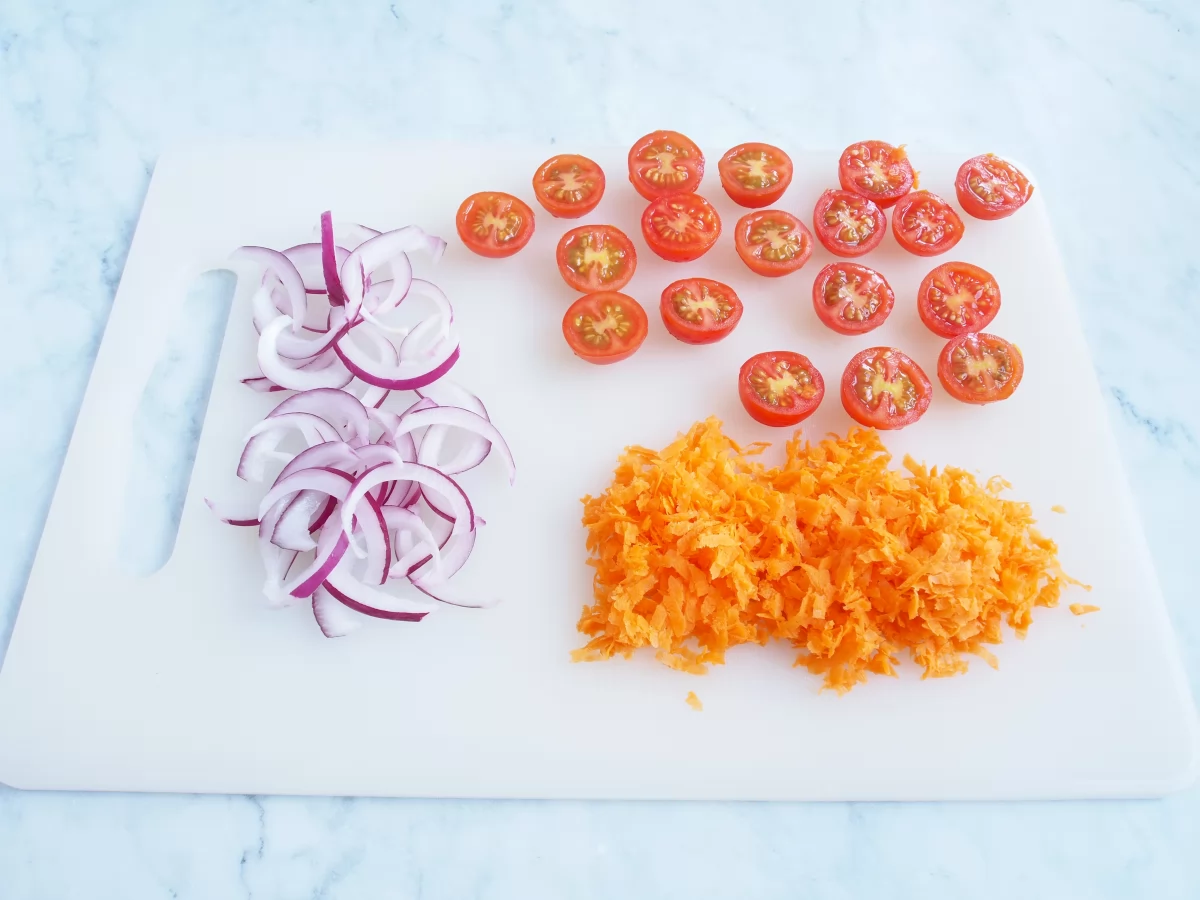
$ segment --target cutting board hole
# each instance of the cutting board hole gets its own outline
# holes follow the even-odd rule
[[[122,568],[130,575],[149,576],[163,567],[173,552],[222,343],[236,287],[236,277],[231,271],[205,271],[193,281],[140,399],[132,421],[132,451],[125,493],[119,549]]]

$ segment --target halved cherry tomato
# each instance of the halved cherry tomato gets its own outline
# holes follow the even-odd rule
[[[915,422],[927,411],[932,398],[931,383],[918,365],[909,357],[898,349],[887,347],[875,347],[859,352],[848,364],[842,377],[841,398],[845,410],[858,424],[883,430],[899,429]]]
[[[742,261],[755,273],[770,277],[782,276],[798,270],[806,263],[813,251],[812,233],[802,221],[790,213],[779,210],[764,210],[749,213],[740,218],[735,228],[735,248]]]
[[[916,186],[916,177],[903,146],[897,147],[881,141],[863,141],[850,145],[843,153],[839,162],[839,181],[843,189],[853,192],[872,200],[883,209],[889,208]]]
[[[816,314],[824,324],[836,332],[849,335],[865,333],[876,328],[886,320],[893,308],[895,298],[893,290],[883,275],[873,269],[857,263],[836,262],[828,265],[818,274],[813,286],[813,303]]]
[[[616,227],[608,225],[585,225],[566,232],[558,243],[556,257],[560,273],[571,288],[585,293],[603,290],[619,290],[627,284],[634,274],[637,261],[636,251],[630,239]]]
[[[736,327],[743,313],[743,305],[734,290],[726,284],[708,278],[689,278],[673,282],[662,293],[660,304],[661,315],[668,332],[680,341],[693,344],[715,343],[725,337]]]
[[[1018,347],[1000,337],[983,333],[960,335],[948,343],[939,356],[938,365],[938,378],[949,394],[956,399],[967,403],[984,404],[1008,398],[1015,391],[1023,376],[1023,359]]]
[[[684,135],[671,131],[656,131],[642,137],[633,145],[628,155],[629,179],[639,194],[649,201],[672,194],[697,191],[703,176],[705,159],[698,146]]]
[[[843,257],[858,257],[877,247],[883,239],[886,229],[886,219],[884,213],[875,202],[850,191],[842,190],[827,190],[819,197],[814,210],[813,225],[817,237],[825,248],[835,255]]]
[[[905,250],[920,256],[933,256],[946,252],[958,243],[964,233],[964,224],[953,208],[938,195],[922,190],[909,193],[898,202],[892,213],[892,231],[897,241]]]
[[[533,189],[538,202],[553,216],[563,218],[576,218],[584,215],[594,209],[602,197],[605,187],[605,176],[599,165],[589,158],[578,155],[562,155],[552,157],[539,167],[533,178]]]
[[[614,291],[603,291],[581,296],[568,309],[563,320],[563,334],[568,344],[576,355],[593,364],[610,364],[628,358],[641,346],[647,334],[648,320],[645,311],[637,301],[625,294]]]
[[[644,212],[641,221],[643,235],[651,250],[665,260],[675,262],[689,261],[699,258],[715,243],[721,231],[720,216],[707,200],[695,193],[668,195],[651,202]]]
[[[999,219],[1011,215],[1027,202],[1033,193],[1033,187],[1023,173],[1012,164],[990,153],[967,160],[958,171],[955,183],[957,197],[965,212],[974,217],[987,220]]]
[[[1000,290],[996,279],[984,269],[964,262],[950,262],[938,266],[925,276],[918,290],[918,312],[923,323],[936,334],[949,338],[983,329],[997,316],[1001,303]]]
[[[499,192],[480,192],[470,196],[460,205],[457,216],[457,232],[467,248],[480,255],[491,258],[501,258],[513,255],[526,245],[534,233],[534,218],[532,210],[523,202],[510,194]]]
[[[779,148],[765,143],[745,143],[731,149],[719,160],[718,167],[722,185],[733,202],[745,207],[760,208],[771,205],[784,193],[791,181],[793,173],[793,165],[789,156]]]
[[[819,407],[824,395],[824,382],[820,373],[807,357],[790,351],[771,351],[757,354],[746,361],[740,369],[738,382],[739,396],[744,407],[751,417],[764,425],[779,427],[795,425],[811,415]]]

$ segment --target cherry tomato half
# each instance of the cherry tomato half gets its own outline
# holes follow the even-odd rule
[[[553,216],[563,218],[577,218],[593,210],[601,199],[605,188],[605,176],[600,166],[589,158],[578,155],[558,155],[548,160],[539,167],[533,178],[533,189],[538,202]]]
[[[608,225],[585,225],[567,231],[557,244],[556,257],[559,270],[566,283],[575,290],[585,293],[604,290],[618,291],[627,284],[635,272],[637,260],[636,250],[628,237],[616,227]]]
[[[963,334],[950,341],[938,358],[938,377],[947,392],[956,399],[967,403],[984,404],[1008,398],[1015,391],[1023,376],[1023,358],[1018,348],[1004,338],[984,333]]]
[[[892,430],[902,428],[918,420],[928,410],[932,397],[932,386],[925,374],[913,360],[898,349],[887,347],[877,347],[864,350],[851,359],[844,372],[841,387],[841,400],[846,411],[858,424],[883,430]]]
[[[757,354],[746,361],[740,369],[738,383],[741,402],[751,417],[762,424],[775,427],[791,426],[803,421],[817,409],[824,396],[824,382],[820,373],[807,357],[790,351],[771,351]]]
[[[526,245],[534,233],[534,218],[532,210],[523,202],[514,196],[500,192],[480,192],[470,196],[460,205],[457,215],[457,232],[467,248],[480,255],[491,258],[501,258],[513,255]]]
[[[1012,164],[990,153],[967,160],[958,171],[955,183],[957,197],[965,212],[974,217],[986,220],[995,220],[1011,215],[1027,202],[1033,193],[1033,187],[1023,173]]]
[[[663,259],[673,262],[691,261],[700,257],[713,246],[721,232],[721,224],[719,214],[706,199],[694,193],[672,194],[652,201],[643,213],[641,224],[643,236],[651,250]]]
[[[628,155],[629,179],[639,194],[649,201],[672,194],[697,191],[703,176],[705,159],[697,145],[684,135],[671,131],[656,131],[641,137],[631,148]]]
[[[921,256],[933,256],[946,252],[958,243],[964,232],[964,224],[953,208],[938,195],[922,190],[909,193],[898,202],[892,213],[892,231],[900,246],[911,253]]]
[[[827,190],[819,198],[814,209],[813,224],[817,238],[825,248],[835,255],[842,257],[857,257],[865,254],[879,245],[883,239],[886,229],[886,219],[884,213],[875,202],[850,191],[842,190]]]
[[[790,184],[793,173],[793,165],[789,156],[779,148],[765,143],[745,143],[730,149],[719,161],[718,168],[722,185],[731,199],[739,205],[750,208],[762,208],[770,205],[780,198]]]
[[[819,272],[813,286],[813,303],[816,314],[825,325],[836,332],[849,335],[865,333],[876,328],[886,320],[894,306],[895,296],[892,288],[882,274],[866,266],[855,263],[836,262],[828,265]]]
[[[800,269],[811,256],[813,249],[813,235],[800,219],[790,213],[779,210],[764,210],[748,213],[740,218],[735,229],[735,248],[742,261],[756,274],[772,277],[783,276]]]
[[[569,307],[563,318],[563,334],[572,351],[587,362],[598,364],[610,364],[628,358],[642,345],[648,330],[648,319],[642,306],[630,296],[614,291],[603,291],[581,296]]]
[[[918,312],[923,323],[936,334],[948,338],[980,330],[985,327],[996,317],[1001,305],[1000,289],[995,278],[983,268],[962,262],[950,262],[937,267],[925,276],[918,290]]]
[[[736,327],[743,313],[743,305],[735,291],[726,284],[708,278],[689,278],[673,282],[661,293],[660,310],[665,327],[671,335],[681,341],[692,344],[709,344],[723,339]]]
[[[863,141],[850,145],[843,153],[839,162],[839,181],[843,189],[853,192],[872,200],[883,209],[891,207],[897,200],[915,187],[916,177],[903,146],[897,147],[881,141]]]

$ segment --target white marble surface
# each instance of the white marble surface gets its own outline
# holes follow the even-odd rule
[[[0,363],[0,645],[5,643],[153,163],[165,146],[198,138],[258,136],[551,140],[568,147],[620,142],[667,124],[713,147],[753,138],[788,146],[839,147],[866,135],[974,152],[994,149],[1019,158],[1034,171],[1047,198],[1195,692],[1200,694],[1200,614],[1194,512],[1200,505],[1200,414],[1192,363],[1200,337],[1197,206],[1200,202],[1200,16],[1189,2],[832,2],[802,13],[783,3],[605,3],[203,2],[0,0],[0,295],[7,335]],[[1200,788],[1156,802],[977,805],[558,804],[27,794],[0,788],[0,898],[24,898],[403,897],[503,898],[728,897],[1197,897],[1200,893]]]

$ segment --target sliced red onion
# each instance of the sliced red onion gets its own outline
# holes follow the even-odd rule
[[[311,390],[296,394],[282,401],[268,416],[268,420],[294,413],[304,413],[317,416],[337,430],[334,439],[339,437],[353,447],[364,446],[369,442],[369,421],[367,411],[359,399],[346,391],[326,388]]]
[[[324,587],[318,587],[312,596],[312,605],[314,617],[323,635],[328,638],[345,636],[361,627],[361,621],[353,615],[348,607],[340,602]]]
[[[491,420],[486,408],[478,397],[447,377],[416,390],[417,394],[424,398],[432,399],[437,405],[446,406],[453,406],[469,410]]]
[[[327,294],[327,286],[323,266],[323,251],[321,242],[311,242],[294,246],[283,251],[296,267],[301,276],[307,294]],[[348,256],[350,251],[343,246],[333,246],[335,265],[340,266]]]
[[[262,376],[257,376],[241,379],[241,383],[255,391],[261,393],[280,392],[288,390],[275,384],[268,379]]]
[[[264,376],[275,384],[288,389],[301,391],[327,387],[344,388],[353,378],[353,374],[337,359],[325,368],[292,368],[280,357],[276,344],[277,339],[292,322],[287,316],[279,316],[265,327],[259,339],[257,356],[260,369]]]
[[[319,534],[315,553],[313,558],[307,566],[284,582],[281,588],[282,591],[296,598],[307,598],[324,582],[344,558],[349,544],[347,536],[336,528],[324,528]]]
[[[239,514],[225,514],[220,511],[211,499],[205,498],[204,502],[217,516],[224,523],[235,526],[244,527],[255,527],[259,525],[259,519],[250,515],[245,513]]]
[[[474,514],[468,497],[458,484],[435,469],[418,464],[393,462],[374,467],[359,476],[343,504],[341,521],[343,530],[348,535],[352,534],[352,510],[370,490],[386,481],[408,481],[417,482],[443,497],[447,502],[449,514],[453,519],[452,534],[462,533],[474,527]]]
[[[268,541],[260,541],[259,545],[265,573],[263,591],[271,607],[280,608],[288,605],[294,600],[281,588],[283,582],[299,554],[295,551],[289,551],[275,546]]]
[[[348,248],[352,251],[370,238],[378,236],[381,232],[377,229],[362,224],[347,222],[336,222],[333,227],[337,244]]]
[[[380,505],[372,495],[368,494],[363,497],[357,512],[358,531],[363,535],[366,552],[366,582],[382,585],[387,583],[392,561],[392,550],[389,530]]]
[[[406,431],[425,426],[439,426],[462,429],[483,439],[498,450],[507,467],[510,484],[515,484],[515,462],[510,449],[501,434],[489,420],[475,413],[454,407],[439,407],[409,413],[402,417],[398,429]],[[448,475],[459,473],[479,464],[487,454],[486,448],[479,454],[477,448],[467,447],[454,461],[438,465],[437,458],[440,442],[432,446],[426,452],[426,440],[423,440],[417,462],[430,466],[435,466]]]
[[[345,335],[333,345],[335,351],[347,370],[369,384],[393,390],[413,390],[427,385],[441,377],[453,367],[459,356],[459,348],[456,339],[446,339],[437,346],[434,352],[419,361],[403,361],[393,366],[386,366],[370,358]],[[273,377],[271,372],[263,365],[260,358],[260,366],[268,377]]]
[[[434,608],[426,601],[393,595],[366,584],[350,575],[346,562],[348,557],[344,557],[341,564],[335,567],[326,581],[324,586],[332,595],[349,608],[370,616],[400,621],[419,621]]]
[[[309,446],[329,441],[338,440],[341,436],[335,427],[316,415],[303,412],[293,412],[270,417],[259,422],[249,433],[237,467],[237,475],[244,480],[259,481],[263,479],[267,464],[272,461],[289,462],[294,455],[278,451],[277,446],[289,431],[299,431]]]
[[[276,478],[276,483],[298,471],[311,468],[331,468],[339,470],[351,476],[359,464],[359,458],[355,449],[340,439],[336,439],[309,447],[295,456],[291,461],[287,463]]]
[[[316,549],[316,544],[311,535],[311,524],[319,515],[327,504],[327,496],[317,491],[305,490],[298,493],[288,501],[276,523],[271,536],[271,542],[280,547],[301,552]]]
[[[374,348],[377,353],[382,367],[396,367],[399,363],[399,352],[393,343],[385,336],[370,328],[359,329],[358,333]],[[387,388],[374,385],[369,385],[361,397],[363,405],[367,407],[377,407],[386,399],[390,392]]]
[[[325,286],[331,306],[342,307],[346,306],[346,298],[338,274],[338,270],[348,256],[339,259],[336,255],[331,211],[325,211],[321,216],[321,262]]]
[[[431,571],[440,573],[442,569],[440,549],[443,542],[438,540],[429,527],[418,514],[410,510],[394,507],[385,507],[383,511],[388,530],[396,534],[395,543],[404,548],[392,570],[391,578],[405,577],[419,565],[429,561]]]
[[[277,481],[260,502],[260,516],[264,516],[276,503],[303,490],[313,490],[335,498],[344,504],[351,489],[356,482],[353,477],[336,469],[324,467],[315,467],[301,470]],[[347,525],[351,520],[351,516],[347,516]],[[350,508],[356,506],[357,500]],[[347,533],[351,530],[348,526]]]
[[[346,322],[344,308],[335,308],[329,313],[326,332],[313,332],[311,337],[302,333],[298,335],[282,331],[275,340],[275,352],[285,360],[301,361],[313,359],[331,348],[337,340],[351,329]]]
[[[307,297],[303,281],[295,266],[287,256],[276,250],[258,246],[243,246],[233,252],[232,259],[246,261],[259,265],[275,274],[285,289],[290,304],[289,317],[293,331],[298,333],[306,317]]]
[[[440,239],[433,239],[421,229],[415,226],[408,226],[369,238],[354,250],[340,268],[340,278],[345,292],[347,312],[353,318],[359,313],[370,278],[386,263],[391,263],[393,280],[402,283],[407,279],[412,280],[411,265],[406,254],[416,250],[423,250],[440,257],[445,245]]]

